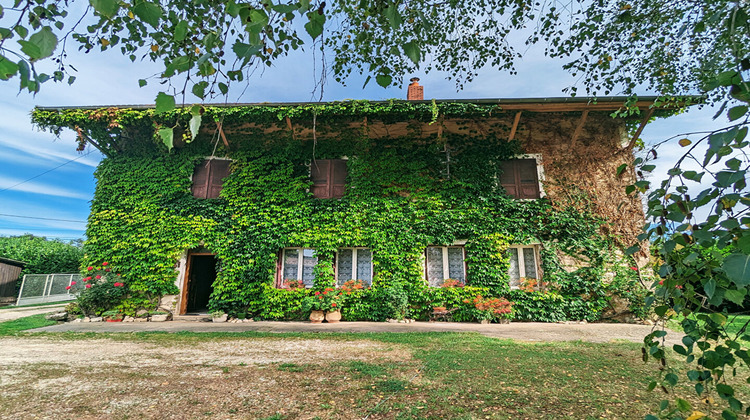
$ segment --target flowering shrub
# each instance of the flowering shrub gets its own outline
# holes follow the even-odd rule
[[[121,302],[128,294],[127,288],[119,273],[114,273],[108,262],[104,262],[101,266],[90,266],[86,268],[87,276],[82,279],[85,284],[85,289],[79,294],[77,302],[80,309],[86,316],[98,315],[111,310],[118,306]]]
[[[513,303],[504,298],[485,298],[478,294],[473,300],[466,299],[463,303],[473,305],[471,312],[476,319],[482,321],[482,320],[497,321],[503,319],[512,319],[512,307]]]
[[[519,282],[519,290],[529,293],[539,290],[544,290],[547,284],[538,280],[539,279],[522,277]]]
[[[341,310],[344,302],[344,292],[328,287],[320,291],[316,291],[313,296],[308,297],[306,303],[306,309],[312,310],[333,311]]]
[[[302,289],[306,288],[306,287],[303,281],[294,279],[287,279],[283,282],[282,287],[286,289]]]
[[[340,288],[342,292],[349,296],[354,292],[365,289],[366,288],[364,282],[361,280],[349,280],[344,283]]]
[[[445,288],[460,287],[464,287],[465,285],[464,283],[458,280],[454,279],[446,279],[441,285],[441,287]]]

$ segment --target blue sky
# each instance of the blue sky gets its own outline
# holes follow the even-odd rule
[[[0,83],[0,236],[30,234],[67,239],[84,238],[85,225],[95,185],[93,173],[102,156],[93,148],[80,155],[76,150],[75,135],[69,131],[63,133],[58,140],[53,134],[38,131],[31,125],[29,115],[34,106],[152,104],[159,86],[156,82],[140,89],[136,80],[156,74],[159,67],[147,62],[132,63],[114,51],[85,55],[69,51],[69,60],[78,69],[77,80],[72,86],[47,82],[35,98],[27,93],[18,93],[17,80]],[[425,99],[551,97],[564,96],[562,89],[574,83],[574,79],[561,69],[561,62],[544,58],[540,48],[531,48],[518,64],[518,76],[484,68],[477,77],[460,92],[442,73],[416,74],[425,88]],[[277,102],[318,100],[319,96],[311,94],[316,82],[313,54],[309,51],[299,53],[276,62],[274,67],[256,73],[247,88],[243,85],[230,90],[228,102]],[[647,143],[655,143],[677,134],[712,129],[722,125],[712,119],[715,111],[708,107],[702,109],[693,109],[684,114],[649,124],[641,136]],[[323,100],[367,99],[374,100],[405,98],[407,79],[402,87],[383,89],[372,82],[363,90],[363,78],[353,76],[345,87],[332,81],[325,86]],[[660,167],[652,178],[661,178],[680,151],[678,146],[660,150]]]

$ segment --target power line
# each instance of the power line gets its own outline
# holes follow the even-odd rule
[[[10,190],[18,186],[28,182],[44,175],[62,167],[68,164],[78,160],[91,154],[91,150],[87,153],[79,156],[75,158],[65,162],[57,166],[39,174],[6,188],[0,190],[2,192]]]
[[[67,222],[82,223],[87,223],[86,221],[76,220],[66,219],[48,218],[40,217],[26,216],[18,215],[6,214],[0,213],[0,216],[11,217],[19,218],[32,219],[40,220],[57,221]]]

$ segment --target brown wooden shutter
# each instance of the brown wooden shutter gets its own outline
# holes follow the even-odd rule
[[[323,199],[331,198],[330,191],[330,178],[331,160],[313,160],[311,164],[311,179],[313,183],[312,189],[313,197]]]
[[[332,160],[331,169],[332,170],[330,190],[330,196],[333,198],[339,198],[343,197],[345,190],[347,174],[347,164],[346,160],[338,159],[336,160]]]
[[[223,184],[223,179],[229,175],[230,163],[232,161],[226,160],[222,160],[212,159],[210,165],[210,173],[209,178],[207,198],[218,198]]]
[[[210,167],[210,161],[204,160],[196,166],[194,171],[193,178],[192,193],[195,198],[199,198],[206,199],[208,191],[208,186]]]
[[[502,171],[500,178],[500,184],[510,196],[519,199],[532,199],[540,197],[539,183],[538,181],[536,159],[517,159],[500,162],[500,167]]]

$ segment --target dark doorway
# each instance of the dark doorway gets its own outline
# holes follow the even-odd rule
[[[207,308],[210,295],[213,290],[213,284],[216,279],[216,259],[214,255],[196,255],[194,254],[189,256],[188,267],[187,290],[185,313],[207,312]]]

